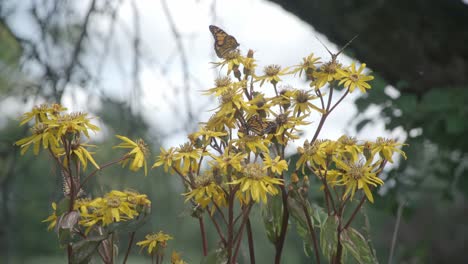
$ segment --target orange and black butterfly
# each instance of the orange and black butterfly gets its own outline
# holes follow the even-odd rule
[[[250,132],[255,134],[259,136],[266,134],[275,132],[277,127],[275,122],[269,121],[263,121],[261,117],[257,114],[249,118],[246,123],[246,124],[240,129],[245,131],[248,133]]]
[[[232,36],[228,34],[223,30],[216,26],[210,24],[209,28],[215,40],[214,47],[216,53],[219,58],[223,58],[230,52],[235,50],[239,45],[239,44],[236,39]]]

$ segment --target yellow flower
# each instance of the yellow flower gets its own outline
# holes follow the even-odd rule
[[[126,221],[130,220],[139,215],[135,208],[137,206],[133,203],[128,200],[129,194],[124,192],[114,190],[104,196],[103,198],[99,197],[89,202],[86,207],[93,209],[86,214],[82,212],[80,224],[84,226],[91,227],[100,222],[105,226],[115,222]]]
[[[279,143],[285,145],[290,140],[294,140],[299,138],[298,132],[301,131],[296,127],[309,124],[309,122],[304,121],[306,116],[294,117],[290,116],[290,111],[286,112],[281,114],[276,115],[275,121],[277,126],[276,132],[274,136]]]
[[[393,163],[393,161],[392,157],[394,153],[394,152],[398,152],[400,154],[406,159],[407,159],[405,152],[404,152],[400,149],[398,147],[407,145],[408,144],[397,143],[396,140],[392,139],[388,139],[380,137],[378,137],[373,148],[372,152],[372,156],[373,156],[377,153],[378,153],[391,163]]]
[[[72,156],[76,156],[80,161],[83,166],[83,169],[86,169],[88,160],[98,169],[100,168],[92,156],[93,152],[89,152],[85,147],[98,147],[94,145],[93,145],[77,143],[72,142],[71,151]],[[67,166],[66,163],[65,166]]]
[[[342,67],[340,63],[335,60],[328,61],[330,62],[325,63],[320,67],[320,71],[314,71],[312,75],[313,75],[313,80],[310,85],[311,87],[315,85],[315,90],[317,90],[324,86],[324,85],[340,78],[340,75],[338,71]]]
[[[366,89],[370,89],[371,87],[367,82],[375,78],[372,76],[368,76],[362,73],[366,66],[365,62],[361,65],[357,71],[354,61],[347,69],[339,69],[337,70],[340,75],[340,79],[339,85],[343,84],[344,87],[349,89],[350,92],[353,92],[356,87],[360,89],[362,93],[366,93]]]
[[[238,171],[242,171],[242,167],[241,162],[243,162],[247,154],[243,153],[238,153],[234,154],[230,149],[225,149],[225,150],[221,156],[217,156],[212,154],[210,155],[214,160],[215,161],[210,161],[211,166],[217,166],[221,169],[224,174],[227,173],[228,168],[232,167],[233,168]]]
[[[245,100],[244,102],[242,89],[236,88],[237,89],[231,88],[225,91],[219,98],[220,105],[216,114],[217,117],[223,117],[230,118],[234,117],[235,113],[242,110],[247,108]]]
[[[221,207],[225,207],[227,204],[227,202],[224,190],[218,185],[214,181],[212,174],[206,173],[205,175],[201,175],[195,179],[195,183],[197,187],[189,192],[182,194],[186,197],[185,202],[189,201],[190,199],[194,199],[196,203],[200,204],[202,208],[206,208],[213,201],[217,206]],[[216,208],[214,205],[210,213],[214,213]]]
[[[269,151],[268,147],[271,142],[269,140],[262,137],[261,136],[239,133],[239,139],[231,141],[242,150],[253,151],[251,152],[257,153],[261,151],[265,153],[269,153]]]
[[[53,202],[51,206],[52,206],[53,209],[53,213],[46,219],[41,222],[51,222],[48,227],[48,230],[50,230],[55,227],[56,223],[57,223],[57,219],[56,210],[57,206],[55,202]]]
[[[320,62],[320,57],[314,57],[313,53],[310,54],[310,55],[304,58],[301,64],[294,66],[293,70],[290,72],[293,74],[299,73],[299,77],[301,77],[302,73],[305,72],[306,76],[310,79],[312,79],[312,74],[316,69],[317,68],[315,64],[321,63]]]
[[[248,56],[243,58],[242,62],[241,62],[244,67],[243,72],[246,75],[255,75],[255,69],[257,65],[256,63],[255,65],[256,60],[253,57],[253,51],[251,50],[249,50],[247,55]]]
[[[198,160],[201,157],[202,153],[201,149],[195,148],[191,143],[187,142],[179,147],[176,151],[175,158],[176,160],[180,160],[182,162],[183,166],[181,169],[184,174],[189,172],[189,170],[194,171],[198,170]]]
[[[281,69],[281,66],[274,64],[273,65],[269,65],[264,68],[264,73],[266,73],[262,76],[256,77],[256,81],[260,81],[260,86],[262,86],[263,85],[265,81],[267,81],[275,85],[279,82],[281,81],[281,80],[280,76],[289,74],[288,70],[290,69],[288,68]]]
[[[129,167],[133,171],[138,171],[141,167],[145,167],[144,168],[145,177],[147,174],[147,169],[146,156],[150,153],[147,144],[141,139],[137,139],[135,142],[124,136],[117,135],[115,136],[123,141],[123,142],[113,148],[119,148],[130,149],[132,150],[125,154],[129,157],[122,162],[123,166],[126,166],[132,156],[133,156],[133,160]]]
[[[62,135],[71,134],[78,134],[82,133],[88,138],[90,137],[88,130],[94,131],[95,132],[100,130],[98,127],[90,123],[90,118],[87,117],[88,113],[79,112],[74,113],[64,114],[54,116],[49,120],[44,121],[43,123],[48,125],[52,129],[56,129],[56,134],[59,139]]]
[[[339,159],[335,158],[334,161],[337,167],[344,171],[341,175],[341,179],[337,181],[337,185],[345,185],[346,189],[343,198],[347,197],[349,194],[352,200],[357,189],[358,190],[363,190],[368,200],[373,203],[374,202],[372,194],[368,185],[376,186],[378,185],[382,185],[385,183],[379,178],[378,178],[375,172],[372,172],[374,168],[369,161],[364,164],[360,162],[355,163],[347,161],[343,161]]]
[[[279,191],[276,185],[283,185],[283,179],[274,178],[267,176],[265,169],[259,164],[255,163],[250,163],[245,166],[243,172],[243,177],[239,179],[233,181],[228,184],[235,185],[240,185],[238,193],[244,193],[245,197],[242,197],[241,202],[248,203],[252,200],[255,202],[259,202],[261,201],[266,204],[268,200],[267,199],[267,194],[272,195],[277,195]]]
[[[221,62],[215,62],[211,64],[213,64],[217,67],[223,67],[226,65],[228,65],[228,69],[227,74],[229,75],[233,69],[238,68],[243,61],[244,59],[244,57],[240,55],[240,54],[239,50],[234,50],[225,55],[225,56]]]
[[[301,155],[296,164],[296,169],[302,167],[303,174],[308,161],[311,167],[315,168],[319,165],[319,168],[327,168],[326,161],[326,156],[324,151],[319,141],[314,141],[311,145],[308,140],[305,140],[303,146],[304,147],[298,147],[297,151]]]
[[[274,173],[281,174],[283,171],[288,169],[288,165],[286,161],[284,160],[280,160],[280,156],[276,156],[273,160],[269,155],[266,155],[264,161],[264,168],[267,169],[272,169],[270,170]]]
[[[59,142],[54,131],[49,128],[49,126],[43,123],[39,123],[34,125],[31,129],[33,135],[19,140],[15,142],[15,146],[16,145],[21,147],[21,155],[23,155],[29,148],[32,144],[34,146],[33,149],[34,154],[37,155],[39,152],[41,144],[42,143],[43,148],[46,149],[50,147],[51,151],[55,154],[58,155],[61,151],[59,147]]]
[[[292,95],[293,103],[294,107],[293,114],[294,116],[298,116],[302,113],[308,114],[312,111],[310,110],[313,109],[321,113],[324,113],[324,110],[312,104],[310,101],[319,98],[316,96],[314,96],[310,94],[311,90],[295,90]]]
[[[167,151],[163,148],[161,146],[160,150],[160,154],[157,158],[155,163],[153,164],[152,168],[158,167],[164,165],[164,171],[166,172],[173,166],[173,162],[175,162],[176,168],[178,168],[177,163],[178,165],[178,162],[175,157],[176,152],[175,148],[171,147]]]
[[[340,153],[344,154],[346,159],[350,160],[354,162],[358,160],[360,152],[361,154],[362,152],[362,147],[357,144],[357,140],[356,138],[343,135],[337,140],[340,144],[338,151]]]
[[[142,250],[146,247],[148,247],[147,252],[148,250],[148,254],[152,255],[153,251],[157,252],[159,248],[158,247],[166,248],[168,239],[169,240],[173,239],[170,235],[166,234],[161,231],[157,232],[159,233],[149,234],[145,236],[145,240],[137,242],[136,245],[140,246]]]
[[[193,133],[193,137],[197,138],[198,137],[203,136],[205,141],[208,143],[210,143],[210,139],[213,138],[218,138],[223,137],[227,135],[227,132],[221,132],[213,131],[208,129],[207,126],[201,126],[198,132]]]
[[[20,127],[34,118],[36,124],[41,123],[45,121],[50,120],[50,115],[55,116],[59,114],[60,112],[68,110],[59,104],[54,104],[50,105],[46,104],[41,104],[41,105],[33,107],[32,111],[24,113],[22,117],[20,123]]]
[[[171,264],[187,264],[187,262],[183,261],[185,260],[182,260],[179,253],[175,251],[173,251],[171,255]]]

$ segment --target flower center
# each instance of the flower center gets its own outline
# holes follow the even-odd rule
[[[120,206],[121,202],[118,198],[112,197],[107,199],[107,205],[110,207],[114,208],[118,208]]]
[[[280,71],[281,70],[281,66],[275,64],[273,65],[269,65],[264,68],[264,70],[265,74],[269,76],[273,76],[277,75]]]
[[[247,177],[254,179],[260,179],[264,177],[265,175],[265,174],[261,165],[257,163],[250,163],[249,165],[248,163],[244,169],[244,175]]]

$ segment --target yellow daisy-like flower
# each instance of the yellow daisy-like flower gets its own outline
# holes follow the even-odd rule
[[[33,135],[19,140],[15,142],[15,146],[16,145],[21,147],[21,156],[29,149],[32,144],[33,146],[33,152],[36,156],[39,152],[41,144],[44,149],[50,148],[53,153],[57,155],[61,152],[59,145],[59,141],[54,130],[50,129],[50,127],[43,123],[39,123],[34,125],[31,129]]]
[[[298,134],[300,131],[297,127],[311,123],[303,120],[307,117],[305,116],[295,117],[291,116],[290,110],[284,113],[276,115],[275,122],[277,126],[276,133],[273,135],[280,144],[286,145],[289,140],[294,140],[299,138]]]
[[[280,156],[276,156],[273,160],[269,155],[266,155],[264,161],[264,168],[267,169],[272,169],[270,170],[274,173],[281,174],[283,171],[288,170],[288,163],[284,160],[279,160],[281,159]]]
[[[393,161],[392,157],[395,151],[396,152],[400,154],[406,159],[407,159],[405,152],[404,152],[400,149],[397,147],[408,145],[406,144],[396,142],[396,140],[392,139],[388,139],[380,137],[378,137],[377,140],[374,145],[372,151],[372,156],[373,156],[377,153],[381,154],[380,155],[391,163],[393,163]]]
[[[59,113],[67,110],[68,109],[64,107],[59,104],[51,104],[53,105],[45,104],[41,104],[41,105],[33,107],[32,111],[24,113],[22,117],[20,122],[20,126],[21,126],[35,118],[35,124],[41,123],[45,121],[50,120],[50,115],[55,116],[59,114]]]
[[[186,264],[188,263],[181,259],[180,253],[179,253],[175,251],[173,251],[171,255],[171,264]]]
[[[161,146],[160,151],[160,155],[156,158],[156,162],[153,164],[152,168],[158,167],[164,165],[164,171],[167,173],[170,167],[172,172],[173,161],[175,164],[176,168],[179,168],[178,163],[179,163],[175,156],[176,152],[175,148],[171,147],[167,151],[163,148]]]
[[[205,126],[201,126],[199,130],[197,132],[193,133],[193,137],[197,138],[201,136],[205,138],[203,139],[208,143],[210,143],[210,139],[213,138],[218,138],[223,137],[227,135],[227,132],[223,132],[213,131],[207,128],[209,127]]]
[[[354,162],[358,160],[360,152],[361,154],[362,152],[362,146],[357,145],[357,140],[356,138],[343,135],[338,140],[339,144],[340,143],[339,147],[338,152],[344,155],[346,159],[350,160]]]
[[[194,147],[191,143],[187,142],[184,144],[179,146],[176,151],[175,158],[176,160],[180,160],[182,164],[182,168],[181,169],[184,174],[188,172],[191,170],[193,171],[198,169],[198,160],[201,156],[202,154],[202,150]]]
[[[159,233],[150,234],[146,235],[144,240],[137,242],[136,245],[140,246],[142,250],[143,249],[147,247],[147,253],[151,255],[159,249],[158,247],[166,248],[168,239],[169,240],[170,240],[174,239],[169,235],[161,231],[157,232]]]
[[[231,88],[232,82],[230,77],[228,76],[223,76],[215,79],[215,87],[213,88],[211,88],[203,92],[202,94],[207,95],[214,95],[217,97],[219,96]]]
[[[227,64],[228,68],[227,74],[229,75],[232,71],[233,69],[238,68],[243,61],[245,57],[241,56],[239,50],[235,50],[226,54],[221,62],[215,62],[211,63],[213,64],[217,67],[223,67]]]
[[[233,151],[229,151],[229,149],[225,149],[225,150],[221,156],[217,156],[212,154],[210,156],[215,160],[209,162],[212,166],[216,166],[220,168],[221,169],[223,173],[227,173],[228,168],[231,167],[238,171],[242,171],[242,167],[241,162],[243,162],[247,154],[243,153],[233,153]]]
[[[92,156],[93,152],[89,152],[85,147],[98,147],[95,145],[76,143],[72,142],[71,151],[72,156],[76,156],[80,161],[83,167],[83,169],[87,169],[87,164],[88,160],[90,162],[98,169],[100,168]],[[64,165],[67,166],[67,164]]]
[[[304,72],[309,79],[312,79],[312,74],[316,69],[317,68],[315,64],[321,63],[320,62],[321,57],[313,57],[315,56],[312,52],[310,55],[304,58],[301,64],[294,66],[293,70],[290,73],[295,74],[299,73],[299,77],[301,77],[302,73]]]
[[[249,50],[247,55],[248,56],[243,58],[242,63],[244,67],[243,72],[246,75],[255,75],[255,69],[257,65],[255,62],[257,61],[253,58],[253,53],[255,53],[251,50]]]
[[[56,212],[57,206],[55,202],[54,201],[51,205],[51,206],[53,209],[53,213],[46,219],[41,222],[50,222],[49,227],[48,225],[48,230],[49,230],[53,229],[56,225],[57,221],[57,217]]]
[[[221,117],[230,118],[234,117],[235,113],[244,109],[247,109],[247,105],[243,98],[243,93],[242,89],[238,89],[230,88],[223,93],[219,98],[220,104],[216,113],[216,117]]]
[[[147,174],[147,169],[146,156],[149,155],[149,150],[148,146],[142,139],[138,139],[135,141],[133,141],[128,138],[124,136],[116,135],[116,137],[124,141],[118,145],[112,148],[117,148],[130,149],[132,150],[125,154],[129,157],[123,161],[122,165],[125,166],[127,165],[131,157],[133,156],[133,160],[130,164],[129,168],[133,171],[138,171],[141,167],[145,167],[144,168],[145,177]]]
[[[347,197],[349,194],[352,200],[357,189],[358,190],[363,190],[368,200],[373,203],[374,201],[369,185],[375,186],[382,185],[385,183],[379,178],[378,178],[375,172],[372,172],[374,168],[369,161],[364,164],[360,162],[355,163],[351,162],[345,161],[335,158],[334,161],[337,167],[344,171],[341,175],[341,179],[337,181],[337,185],[345,185],[346,189],[343,198]]]
[[[313,109],[321,113],[324,113],[325,111],[318,107],[312,104],[310,101],[319,98],[316,96],[314,96],[310,94],[311,90],[295,90],[292,95],[292,100],[294,107],[293,114],[294,116],[298,116],[301,114],[308,114],[312,111],[310,110]]]
[[[239,139],[235,140],[232,142],[242,150],[251,151],[255,153],[260,153],[258,152],[262,151],[265,153],[269,153],[268,145],[271,143],[269,139],[264,138],[260,136],[246,134],[239,132],[238,135],[239,135]]]
[[[269,65],[264,68],[264,73],[266,73],[262,76],[256,77],[256,81],[260,81],[260,86],[262,86],[266,80],[274,85],[276,85],[279,81],[280,83],[281,79],[280,76],[289,74],[289,68],[286,68],[282,69],[280,65],[272,64],[274,65]]]
[[[217,206],[221,207],[225,207],[227,204],[227,202],[224,190],[218,185],[214,181],[212,174],[208,173],[200,176],[195,179],[195,183],[197,187],[191,191],[183,194],[186,197],[185,202],[189,201],[190,199],[194,199],[197,203],[201,205],[202,208],[206,208],[210,203],[214,202]],[[214,213],[215,206],[213,207],[211,212]]]
[[[305,140],[303,146],[304,147],[298,147],[297,151],[301,155],[296,164],[296,169],[302,168],[303,173],[308,161],[311,167],[315,168],[319,167],[320,168],[326,168],[326,155],[324,151],[321,147],[320,141],[314,141],[311,145],[308,140]]]
[[[331,60],[330,62],[325,63],[320,67],[320,71],[314,71],[312,75],[313,75],[313,80],[310,84],[311,87],[315,85],[315,90],[317,90],[324,86],[324,85],[340,78],[340,75],[338,71],[342,67],[340,63],[335,60]]]
[[[368,76],[362,73],[366,66],[365,62],[361,65],[357,71],[354,61],[347,69],[339,69],[337,70],[340,75],[340,79],[339,85],[343,84],[344,87],[349,89],[350,92],[353,92],[356,87],[359,88],[361,92],[366,93],[366,89],[370,89],[371,87],[367,82],[372,80],[375,78],[372,76]]]
[[[103,226],[105,226],[115,222],[126,221],[130,220],[134,218],[139,215],[135,208],[136,208],[136,204],[132,203],[129,199],[129,194],[124,192],[114,190],[102,197],[99,197],[93,200],[86,204],[86,209],[87,213],[82,211],[80,224],[84,226],[89,227],[87,231],[88,232],[92,226],[101,222]]]
[[[44,121],[44,124],[47,124],[51,129],[55,129],[57,138],[59,138],[64,135],[69,134],[78,134],[82,133],[88,138],[90,138],[88,130],[90,130],[95,132],[100,130],[98,127],[90,123],[90,118],[87,117],[88,113],[80,112],[74,112],[76,113],[65,114],[54,116],[52,116],[50,120]]]
[[[240,185],[239,192],[246,196],[242,198],[241,202],[248,203],[252,200],[255,202],[259,202],[261,201],[266,204],[268,200],[267,198],[267,194],[272,195],[277,195],[279,192],[277,185],[283,185],[283,180],[281,179],[269,177],[266,173],[265,169],[259,164],[255,163],[250,163],[245,166],[243,172],[243,177],[239,179],[233,181],[228,184],[235,185]]]

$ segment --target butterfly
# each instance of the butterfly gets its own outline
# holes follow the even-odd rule
[[[223,58],[230,52],[236,49],[239,45],[239,44],[236,39],[232,36],[228,34],[223,30],[216,26],[210,24],[209,28],[215,40],[214,47],[216,53],[219,58]]]
[[[261,117],[257,114],[249,118],[244,126],[245,127],[241,127],[241,132],[251,132],[259,136],[270,133],[275,132],[277,127],[276,123],[271,121],[263,121]]]

